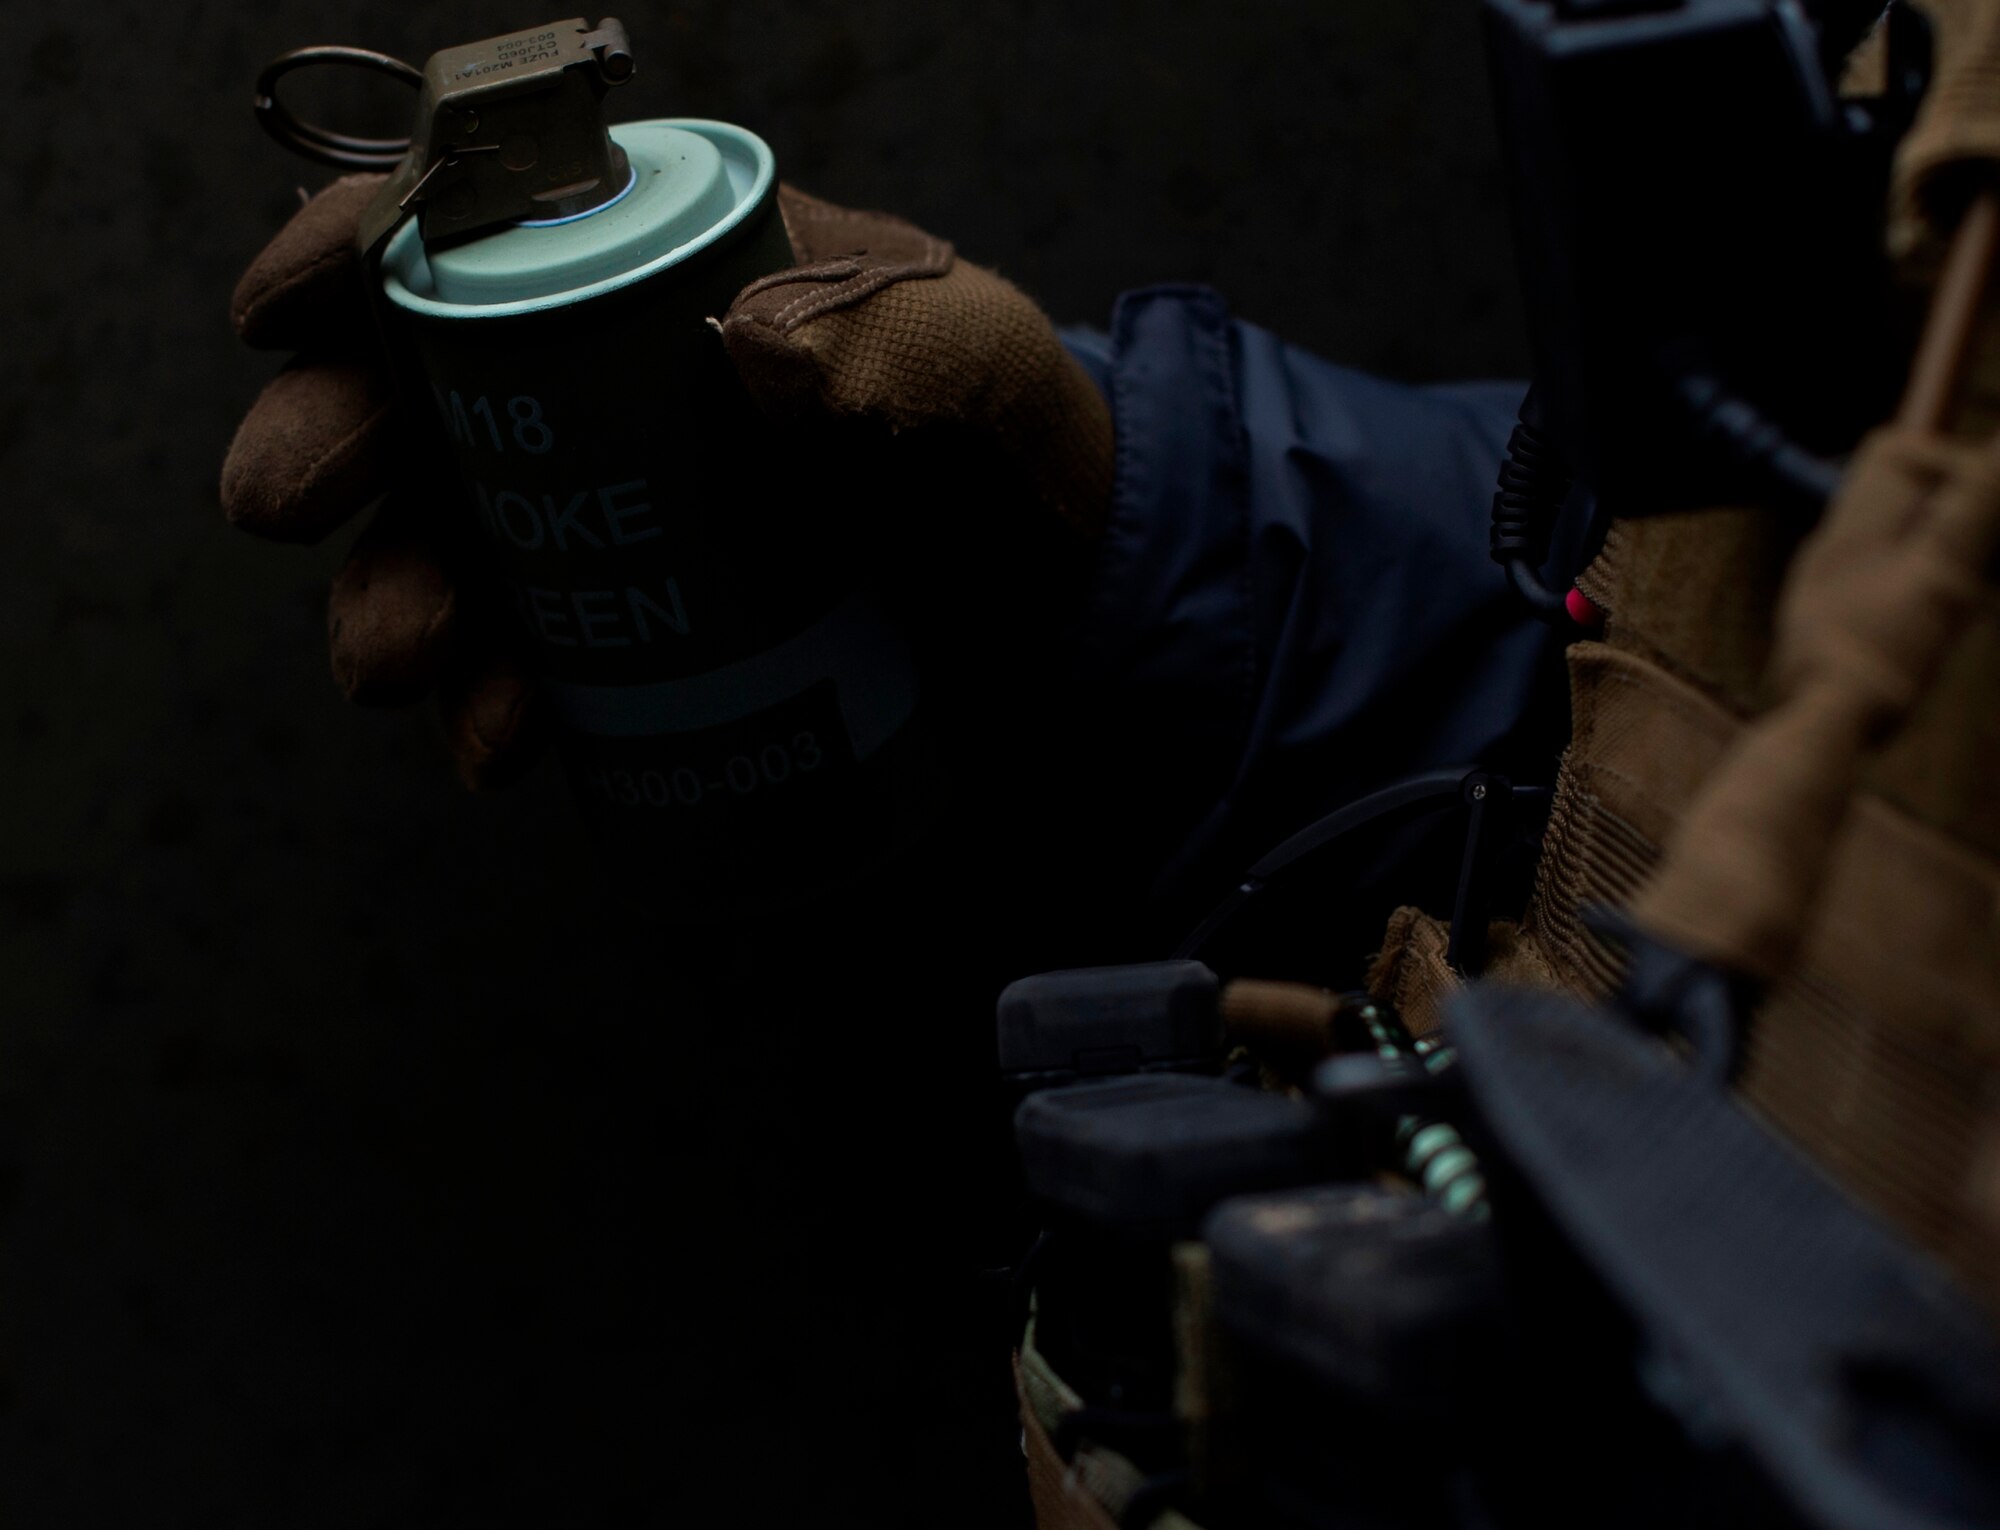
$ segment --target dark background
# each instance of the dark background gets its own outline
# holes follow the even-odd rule
[[[0,340],[0,1229],[6,1243],[0,1429],[9,1519],[23,1525],[276,1526],[492,1522],[503,1505],[538,1523],[584,1523],[670,1500],[637,1487],[701,1471],[619,1401],[636,1389],[684,1390],[720,1360],[672,1288],[698,1236],[661,1246],[724,1206],[810,1220],[817,1206],[787,1203],[781,1150],[717,1138],[712,1123],[764,1084],[752,1044],[718,1066],[699,1041],[742,1020],[715,988],[654,991],[604,913],[552,771],[507,794],[473,799],[454,785],[427,713],[355,713],[337,698],[323,660],[323,594],[346,537],[310,551],[261,545],[226,529],[215,506],[217,469],[235,421],[277,362],[236,347],[225,314],[236,273],[325,173],[287,157],[252,124],[249,85],[266,57],[306,42],[350,42],[407,56],[551,18],[530,6],[108,2],[78,11],[13,3],[0,12],[6,82],[0,189],[8,209]],[[1526,359],[1471,0],[912,4],[700,0],[623,9],[642,69],[616,114],[723,116],[763,133],[788,177],[828,199],[897,210],[1018,281],[1063,322],[1103,322],[1119,290],[1162,278],[1212,281],[1241,313],[1331,357],[1407,379],[1521,373]]]

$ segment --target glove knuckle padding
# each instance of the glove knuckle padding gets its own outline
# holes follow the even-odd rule
[[[361,286],[359,255],[354,243],[361,214],[385,178],[378,175],[342,177],[307,203],[253,261],[238,283],[231,302],[231,319],[240,339],[257,348],[291,348],[351,336],[357,319],[365,319],[365,296]]]
[[[224,511],[231,523],[274,540],[315,542],[385,490],[392,475],[393,403],[385,380],[371,368],[342,362],[289,367],[266,387],[240,425],[224,462],[220,494]]]
[[[960,426],[988,440],[1024,469],[1038,496],[1075,527],[1090,532],[1101,526],[1110,492],[1112,439],[1110,415],[1095,387],[1065,350],[1046,317],[1026,295],[993,272],[955,259],[951,246],[898,219],[848,212],[789,191],[781,204],[795,248],[809,263],[755,282],[741,293],[723,322],[724,339],[747,387],[773,414],[795,414],[809,408],[876,421],[896,431],[933,425]]]
[[[416,701],[436,687],[452,647],[458,609],[457,588],[430,542],[392,502],[361,536],[332,584],[328,607],[329,652],[335,680],[348,699],[364,705],[400,705]]]

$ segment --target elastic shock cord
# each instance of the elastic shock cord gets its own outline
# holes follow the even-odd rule
[[[1565,592],[1549,588],[1538,572],[1547,559],[1556,525],[1573,483],[1570,469],[1541,429],[1536,391],[1532,385],[1522,403],[1519,420],[1511,434],[1493,502],[1489,548],[1492,559],[1503,567],[1514,590],[1540,620],[1566,627],[1572,625]]]

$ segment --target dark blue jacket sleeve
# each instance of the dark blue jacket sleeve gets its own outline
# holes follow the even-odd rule
[[[1127,823],[1128,853],[1152,860],[1155,894],[1210,895],[1305,821],[1409,772],[1467,762],[1548,775],[1561,741],[1559,648],[1516,600],[1487,553],[1490,498],[1523,387],[1519,382],[1420,387],[1390,383],[1320,360],[1232,317],[1210,290],[1166,286],[1128,294],[1118,303],[1109,336],[1077,331],[1064,337],[1111,401],[1118,445],[1113,507],[1078,645],[1078,678]]]

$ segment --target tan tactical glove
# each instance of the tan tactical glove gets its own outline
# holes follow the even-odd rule
[[[454,493],[428,421],[401,421],[375,342],[353,246],[355,225],[381,178],[350,175],[313,198],[250,266],[235,291],[232,318],[246,344],[300,352],[251,406],[222,469],[221,505],[234,525],[280,541],[316,542],[378,497],[384,501],[332,586],[328,635],[334,676],[350,700],[369,705],[403,705],[435,690],[461,776],[473,788],[505,783],[531,764],[539,742],[533,693],[504,624],[452,575]],[[897,434],[926,426],[968,437],[1018,475],[1030,494],[1082,543],[1099,536],[1108,510],[1114,451],[1108,407],[1033,302],[994,273],[956,260],[951,246],[885,214],[849,212],[781,186],[780,208],[799,265],[751,284],[719,319],[721,335],[750,393],[778,421],[833,417]]]

